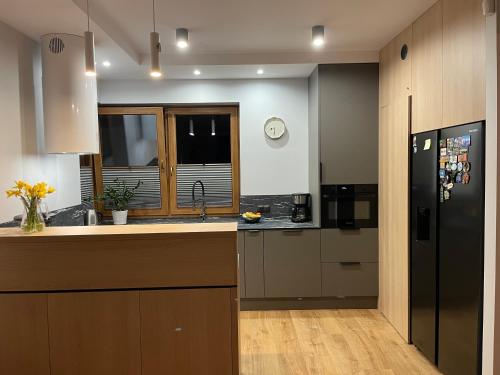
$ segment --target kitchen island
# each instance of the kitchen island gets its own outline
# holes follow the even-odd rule
[[[106,374],[200,374],[235,375],[239,372],[237,224],[233,223],[207,223],[203,224],[173,224],[79,227],[52,227],[34,235],[23,235],[18,228],[0,228],[0,373],[21,375]]]

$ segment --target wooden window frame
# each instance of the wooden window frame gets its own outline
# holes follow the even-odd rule
[[[230,215],[239,214],[240,184],[240,165],[239,142],[239,112],[238,107],[204,107],[200,106],[195,108],[191,107],[167,108],[166,113],[167,122],[166,123],[166,132],[168,135],[168,148],[169,174],[170,186],[169,184],[170,200],[169,204],[171,214],[176,215],[200,215],[200,209],[184,208],[177,207],[177,188],[176,184],[177,180],[176,169],[177,164],[176,129],[176,115],[230,115],[231,149],[232,185],[232,207],[207,207],[206,212],[210,214]]]
[[[161,208],[149,209],[132,209],[128,211],[129,216],[165,216],[169,215],[169,202],[168,179],[166,171],[167,159],[166,141],[167,137],[165,132],[164,121],[164,111],[163,107],[127,107],[123,106],[119,107],[108,107],[104,106],[98,108],[98,115],[156,115],[157,141],[158,163],[160,180]],[[103,195],[102,159],[101,148],[100,153],[93,156],[95,183],[95,192],[99,195]],[[97,209],[106,216],[111,216],[111,211],[105,210],[103,202],[97,202]]]

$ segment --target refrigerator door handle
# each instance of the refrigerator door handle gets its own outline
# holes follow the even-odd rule
[[[430,241],[430,209],[422,207],[417,207],[417,236],[416,241]]]

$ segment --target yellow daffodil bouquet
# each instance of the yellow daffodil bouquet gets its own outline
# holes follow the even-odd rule
[[[44,182],[40,182],[34,185],[31,185],[21,180],[15,181],[15,186],[6,191],[7,197],[16,197],[20,198],[23,204],[25,211],[21,225],[21,229],[27,233],[31,233],[44,230],[44,220],[39,211],[39,207],[41,200],[47,197],[47,195],[53,193],[55,189]]]

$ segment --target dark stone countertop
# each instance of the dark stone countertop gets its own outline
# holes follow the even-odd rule
[[[319,229],[319,226],[313,223],[314,222],[295,223],[290,220],[290,217],[279,217],[269,218],[263,217],[260,222],[251,224],[247,223],[240,219],[238,225],[238,230],[266,230],[293,229]]]
[[[281,217],[267,218],[263,217],[259,223],[250,224],[245,222],[240,218],[236,216],[208,216],[205,222],[208,223],[238,222],[238,230],[263,230],[296,229],[317,229],[320,227],[312,222],[300,223],[295,223],[291,221],[289,217]],[[198,223],[202,221],[199,217],[171,217],[167,218],[128,218],[128,224],[171,224],[194,223]],[[113,225],[113,221],[109,219],[105,219],[101,225]]]

